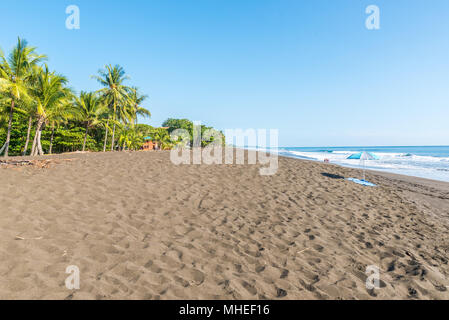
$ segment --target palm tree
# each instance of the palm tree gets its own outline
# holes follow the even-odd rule
[[[72,92],[67,88],[67,96],[65,99],[61,99],[61,102],[54,105],[54,107],[50,109],[47,116],[47,120],[51,125],[51,134],[50,139],[49,154],[52,154],[53,145],[54,139],[55,129],[60,127],[63,124],[68,124],[69,120],[75,119],[77,115],[77,111],[71,101]]]
[[[129,79],[125,74],[124,69],[118,65],[114,66],[110,65],[106,65],[105,68],[98,71],[98,76],[93,76],[104,88],[98,90],[98,92],[107,106],[111,109],[113,126],[111,149],[113,152],[115,144],[115,139],[116,119],[126,119],[127,117],[126,105],[130,104],[129,92],[132,92],[131,88],[125,85],[124,82]],[[107,136],[107,129],[106,134]]]
[[[129,135],[128,146],[131,150],[139,150],[142,146],[144,142],[144,138],[143,134],[134,127],[133,127]]]
[[[95,127],[104,123],[104,119],[108,116],[108,109],[102,102],[102,101],[95,92],[85,93],[87,92],[81,92],[79,97],[75,101],[75,105],[78,109],[77,118],[85,123],[85,133],[82,151],[85,151],[86,143],[89,129]]]
[[[142,106],[142,104],[148,97],[149,96],[140,94],[139,89],[136,87],[132,87],[130,92],[129,95],[130,99],[129,112],[131,123],[133,123],[137,124],[139,114],[141,116],[150,118],[151,116],[151,112]]]
[[[23,148],[22,156],[26,156],[27,153],[30,140],[31,132],[35,117],[36,117],[36,113],[37,107],[36,100],[32,99],[32,100],[22,104],[20,109],[15,108],[17,109],[15,110],[19,112],[27,118],[28,118],[27,134],[26,135],[25,144]],[[31,88],[30,91],[31,93]]]
[[[28,122],[27,133],[25,143],[22,154],[23,156],[27,155],[30,138],[34,118],[36,117],[36,111],[37,109],[36,100],[30,93],[31,99],[28,103],[24,103],[19,111],[28,118]],[[36,82],[37,77],[41,71],[43,67],[35,65],[31,70],[30,81],[29,86],[30,84],[29,90],[31,94],[31,88]]]
[[[173,143],[169,134],[167,130],[162,128],[155,128],[151,133],[151,135],[153,139],[157,144],[160,150],[167,150],[172,148],[173,147]]]
[[[118,140],[119,146],[123,146],[122,147],[123,152],[125,150],[127,145],[129,146],[130,138],[130,129],[126,127],[125,127],[120,130],[120,134]]]
[[[7,157],[8,155],[12,124],[14,109],[17,103],[21,101],[29,101],[30,99],[28,91],[32,73],[32,69],[44,60],[47,57],[43,55],[39,55],[35,52],[36,48],[28,46],[27,41],[22,39],[18,38],[18,42],[15,48],[14,48],[7,59],[4,54],[0,49],[0,90],[4,96],[9,97],[10,101],[7,135],[5,144],[1,151],[4,152],[4,156]]]
[[[69,103],[73,95],[72,91],[65,86],[67,83],[67,79],[63,76],[49,71],[48,66],[45,66],[38,75],[36,80],[36,84],[32,87],[31,91],[36,100],[36,104],[37,108],[36,113],[38,118],[37,121],[36,133],[34,138],[31,155],[42,155],[44,154],[41,143],[41,137],[43,126],[50,121],[54,121],[73,117],[74,111],[73,105]]]
[[[136,127],[132,126],[130,127],[124,127],[121,131],[119,139],[119,142],[123,147],[122,151],[126,149],[126,147],[130,150],[137,150],[141,148],[143,144],[144,140],[144,138],[143,134],[139,131],[138,131]]]

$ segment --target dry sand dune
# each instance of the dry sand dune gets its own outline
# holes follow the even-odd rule
[[[383,174],[368,174],[368,178],[379,184],[380,188],[366,188],[339,178],[360,175],[358,171],[325,164],[281,158],[278,173],[273,176],[259,176],[259,166],[173,166],[166,152],[139,152],[135,153],[77,154],[56,156],[51,159],[70,159],[42,169],[30,167],[0,168],[0,298],[7,299],[348,299],[448,299],[449,201],[449,188],[447,184]],[[69,264],[79,266],[81,273],[81,289],[73,291],[65,288],[66,268]],[[380,266],[382,289],[367,291],[365,270],[368,265]]]

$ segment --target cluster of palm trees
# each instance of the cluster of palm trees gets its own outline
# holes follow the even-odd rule
[[[119,149],[138,149],[143,141],[143,134],[137,128],[137,116],[150,117],[150,112],[141,105],[147,97],[141,94],[137,88],[126,85],[127,77],[123,68],[119,66],[108,65],[92,77],[98,81],[102,88],[94,92],[82,92],[77,96],[68,85],[68,81],[66,77],[50,70],[45,63],[47,56],[36,53],[36,48],[29,46],[27,42],[19,38],[17,44],[7,57],[0,49],[0,123],[6,123],[6,140],[0,147],[0,155],[8,156],[10,147],[14,115],[19,114],[27,119],[27,129],[25,141],[23,148],[23,155],[27,155],[30,148],[30,140],[33,133],[34,138],[31,144],[30,156],[44,155],[44,149],[42,145],[42,132],[44,128],[51,131],[48,153],[52,153],[55,130],[65,126],[71,121],[82,124],[84,131],[84,138],[81,149],[85,151],[90,130],[101,128],[104,132],[104,139],[103,152],[107,147],[110,132],[110,147],[112,151]],[[117,129],[120,130],[117,138]]]

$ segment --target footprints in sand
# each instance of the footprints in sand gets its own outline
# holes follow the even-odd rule
[[[0,280],[0,298],[12,298],[171,299],[288,299],[449,298],[448,263],[449,242],[444,225],[418,213],[414,207],[401,199],[395,191],[383,188],[361,189],[340,179],[329,179],[322,176],[320,165],[280,158],[280,170],[272,177],[259,177],[257,167],[231,166],[170,166],[168,153],[109,154],[88,154],[89,161],[75,161],[64,166],[26,176],[20,189],[3,189],[17,196],[17,201],[6,200],[2,202],[8,213],[0,215],[2,249],[0,271],[6,280]],[[65,268],[71,264],[79,265],[81,272],[81,290],[72,294],[64,288]],[[378,265],[381,273],[381,290],[366,290],[366,268],[370,265]],[[13,241],[16,235],[44,236],[40,241]],[[336,169],[335,174],[346,176],[344,169]],[[46,184],[40,189],[33,188],[45,180]],[[36,202],[34,208],[22,204]],[[157,170],[141,171],[156,166]]]
[[[204,282],[205,278],[205,274],[199,270],[195,269],[185,268],[177,272],[177,276],[179,276],[186,280],[190,285],[194,285],[199,286]]]
[[[246,291],[251,295],[255,296],[257,294],[257,290],[254,286],[243,280],[241,283],[241,284]]]

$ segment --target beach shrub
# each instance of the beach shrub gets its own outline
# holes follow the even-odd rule
[[[193,147],[193,143],[194,139],[193,135],[194,131],[194,123],[187,119],[180,119],[168,118],[162,125],[163,127],[167,127],[168,133],[170,134],[174,131],[178,129],[183,129],[188,131],[190,136],[190,146]],[[201,125],[201,135],[202,137],[201,146],[204,147],[215,141],[214,140],[214,136],[208,139],[204,139],[206,131],[215,132],[215,135],[222,135],[222,142],[224,146],[225,140],[225,136],[222,131],[217,130],[212,127],[208,127],[204,125]]]

